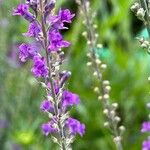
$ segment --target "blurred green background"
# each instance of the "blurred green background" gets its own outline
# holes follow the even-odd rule
[[[140,133],[141,124],[143,121],[148,119],[149,110],[147,110],[145,104],[149,101],[150,93],[149,95],[150,88],[147,79],[150,74],[150,56],[143,50],[139,48],[139,44],[136,39],[137,36],[143,36],[147,37],[147,32],[144,28],[141,21],[137,20],[133,13],[130,11],[130,7],[133,2],[132,0],[91,0],[91,7],[93,12],[97,12],[97,16],[95,21],[98,25],[99,42],[104,44],[104,48],[99,53],[99,57],[109,65],[105,75],[105,78],[110,80],[112,88],[111,95],[111,102],[119,102],[119,106],[118,112],[122,119],[121,124],[125,124],[126,130],[123,142],[124,150],[141,150],[142,141],[148,136]],[[22,33],[27,32],[27,22],[21,18],[12,16],[12,9],[21,1],[17,0],[0,0],[0,150],[44,150],[57,149],[56,145],[51,143],[51,139],[43,136],[40,129],[41,124],[48,121],[46,116],[40,112],[39,107],[44,95],[44,92],[35,81],[30,71],[32,63],[21,64],[18,59],[18,44],[30,40],[22,36]],[[70,48],[65,50],[68,61],[65,65],[66,68],[72,71],[72,77],[69,81],[69,89],[80,95],[81,103],[78,107],[73,108],[71,112],[73,117],[77,118],[86,124],[86,133],[83,138],[77,137],[73,145],[73,150],[115,150],[115,146],[112,142],[112,138],[107,130],[102,126],[106,118],[103,117],[101,103],[98,102],[93,90],[94,85],[90,70],[86,66],[87,59],[86,54],[88,50],[86,45],[86,41],[81,35],[85,29],[82,23],[82,19],[77,6],[74,0],[57,0],[57,8],[70,8],[76,15],[76,16],[69,30],[64,32],[65,39],[71,40],[72,44]]]

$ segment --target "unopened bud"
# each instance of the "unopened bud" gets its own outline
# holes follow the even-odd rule
[[[140,8],[140,4],[136,2],[137,3],[134,3],[131,7],[131,9],[133,12],[138,11],[136,10]]]
[[[125,131],[125,127],[124,126],[120,126],[119,129],[122,133],[123,132]]]
[[[87,44],[90,45],[91,43],[91,41],[87,41]]]
[[[98,38],[100,36],[97,34],[95,34],[95,37]]]
[[[104,109],[103,113],[106,115],[108,115],[108,111],[109,113],[108,109]]]
[[[109,122],[105,122],[104,125],[104,127],[109,127]]]
[[[111,89],[111,86],[106,86],[105,89],[108,93]]]
[[[100,96],[99,95],[98,100],[102,100],[102,96]]]
[[[103,83],[103,85],[107,86],[108,85],[111,83],[107,80],[104,80]]]
[[[93,76],[97,76],[98,74],[99,73],[95,72],[94,71]]]
[[[41,82],[40,83],[43,88],[47,88],[47,85],[45,83]]]
[[[92,26],[96,29],[98,27],[97,24],[95,24]]]
[[[47,96],[47,100],[51,101],[52,102],[53,101],[53,97],[51,96]]]
[[[109,98],[109,95],[108,94],[104,94],[103,98],[106,100],[110,99]]]
[[[120,120],[120,117],[117,116],[113,119],[117,122],[120,122],[121,118]]]
[[[95,60],[95,61],[98,65],[101,64],[101,61],[98,59]]]
[[[115,111],[112,110],[110,113],[111,117],[113,118],[115,115]]]
[[[91,66],[92,64],[92,62],[87,62],[87,66]]]
[[[107,67],[107,65],[106,64],[102,64],[101,67],[102,69],[106,69]]]
[[[112,103],[112,107],[115,109],[118,108],[118,103]]]
[[[99,88],[97,87],[95,87],[94,90],[94,92],[98,93],[99,92]]]
[[[97,44],[97,47],[101,49],[103,46],[102,44]]]
[[[114,142],[117,143],[121,141],[121,137],[119,136],[118,136],[114,138]]]
[[[82,36],[86,37],[87,36],[87,32],[86,31],[82,33]]]
[[[144,48],[148,48],[149,44],[149,42],[147,41],[143,41],[145,42],[141,43],[141,47]]]
[[[91,54],[89,53],[87,53],[87,57],[91,58]]]
[[[139,19],[143,20],[145,16],[145,10],[143,8],[139,8],[137,12],[137,14],[136,14]]]

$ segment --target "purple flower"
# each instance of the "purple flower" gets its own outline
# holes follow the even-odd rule
[[[66,122],[66,127],[68,127],[72,135],[79,134],[80,136],[84,136],[83,135],[85,132],[85,125],[80,123],[79,121],[73,118],[68,118]]]
[[[67,23],[71,23],[72,22],[72,18],[76,15],[72,14],[71,13],[69,9],[64,9],[66,10],[60,10],[58,15],[52,16],[50,16],[50,25],[55,29],[68,29],[68,28],[64,26],[65,21]]]
[[[37,38],[38,37],[40,32],[41,32],[41,28],[40,27],[36,22],[31,22],[33,23],[30,23],[28,31],[29,32],[22,34],[29,37],[36,37]]]
[[[76,15],[75,14],[71,14],[70,10],[69,9],[61,10],[60,8],[59,15],[59,16],[62,22],[71,23],[72,22],[72,18]]]
[[[61,88],[67,80],[68,80],[71,75],[71,72],[70,71],[66,71],[61,73],[60,74],[60,83],[59,84]]]
[[[44,17],[46,23],[46,19],[48,15],[50,15],[51,12],[55,6],[56,1],[55,0],[51,0],[50,3],[48,3],[45,7],[45,12]]]
[[[142,125],[141,133],[142,132],[150,132],[150,122],[144,122]]]
[[[62,100],[62,106],[66,108],[66,107],[75,105],[79,104],[80,100],[79,96],[76,94],[72,93],[68,91],[64,91],[63,93]]]
[[[69,45],[71,44],[67,41],[63,40],[63,38],[61,34],[56,30],[50,30],[49,32],[49,36],[50,44],[48,49],[50,50],[48,51],[57,51],[62,48],[67,47],[71,46]]]
[[[52,118],[52,120],[50,122],[43,124],[41,128],[42,128],[42,130],[43,134],[47,136],[51,133],[54,133],[58,131],[58,128],[57,130],[56,125],[55,118]]]
[[[17,8],[15,9],[14,10],[13,15],[17,15],[22,16],[27,20],[30,22],[33,22],[35,20],[35,16],[34,18],[33,13],[32,15],[29,11],[29,6],[26,4],[19,4]]]
[[[54,112],[54,109],[51,102],[47,100],[44,100],[41,104],[40,109],[45,112],[46,111]]]
[[[37,53],[37,52],[34,47],[35,46],[31,46],[33,45],[23,43],[23,45],[22,43],[19,47],[19,57],[23,63],[24,62],[28,59],[31,58],[33,58]]]
[[[143,142],[142,149],[143,150],[150,150],[150,139],[148,139],[148,140]]]
[[[47,77],[48,73],[48,66],[47,68],[45,58],[38,55],[36,56],[34,56],[33,61],[34,61],[34,65],[32,69],[33,70],[31,70],[35,77],[39,78],[40,77]]]

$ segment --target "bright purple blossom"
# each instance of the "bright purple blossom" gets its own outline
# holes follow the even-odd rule
[[[39,78],[40,77],[47,77],[48,73],[48,67],[46,66],[46,62],[45,58],[38,55],[36,56],[34,56],[33,61],[34,61],[34,65],[32,69],[33,70],[31,70],[35,77]]]
[[[40,27],[36,22],[31,22],[33,23],[30,23],[28,31],[29,32],[22,34],[29,37],[36,37],[37,38],[38,37],[40,32],[41,32],[41,28]]]
[[[29,11],[29,6],[26,4],[19,4],[17,8],[15,9],[14,10],[13,15],[17,15],[22,16],[27,20],[30,22],[33,22],[35,20],[35,16],[34,18],[33,13],[32,15]]]
[[[142,150],[150,150],[150,139],[149,139],[145,141],[144,141],[142,146]]]
[[[48,136],[50,133],[54,133],[58,131],[58,130],[55,126],[55,121],[53,118],[50,122],[43,124],[41,128],[42,128],[42,131],[44,135]]]
[[[19,57],[23,63],[24,62],[28,59],[31,58],[32,58],[37,54],[37,50],[36,52],[35,47],[29,44],[26,44],[24,43],[20,45],[19,48]]]
[[[79,104],[80,100],[79,96],[76,94],[72,93],[68,91],[64,91],[63,93],[62,100],[62,106],[66,108],[66,107],[75,105]]]
[[[59,15],[51,16],[49,17],[51,26],[55,29],[68,29],[68,28],[64,26],[65,21],[67,23],[71,23],[72,22],[72,18],[76,15],[72,14],[71,13],[69,9],[64,9],[66,10],[60,10],[58,14]]]
[[[50,30],[49,33],[49,38],[50,44],[48,49],[50,50],[48,51],[57,51],[62,48],[67,47],[71,46],[69,45],[71,44],[67,41],[63,40],[63,38],[61,34],[56,30]]]
[[[85,132],[85,125],[80,123],[79,121],[73,118],[68,118],[66,122],[66,127],[68,127],[72,135],[80,134],[78,135],[82,136],[83,136],[83,135]]]
[[[142,125],[141,133],[142,132],[150,132],[150,122],[144,122]]]
[[[65,9],[65,10],[60,9],[59,14],[60,19],[62,22],[71,23],[72,22],[72,18],[76,15],[75,14],[71,14],[70,10],[69,9]]]
[[[54,109],[51,102],[48,100],[44,100],[41,104],[40,109],[45,112],[46,111],[54,112]]]

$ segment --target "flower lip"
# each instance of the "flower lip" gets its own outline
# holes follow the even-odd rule
[[[143,122],[141,132],[150,132],[150,121],[146,122]]]
[[[81,123],[77,120],[73,118],[69,117],[71,118],[68,118],[67,122],[66,120],[66,127],[68,127],[70,131],[71,134],[73,135],[80,134],[78,135],[83,136],[85,133],[85,125]]]

